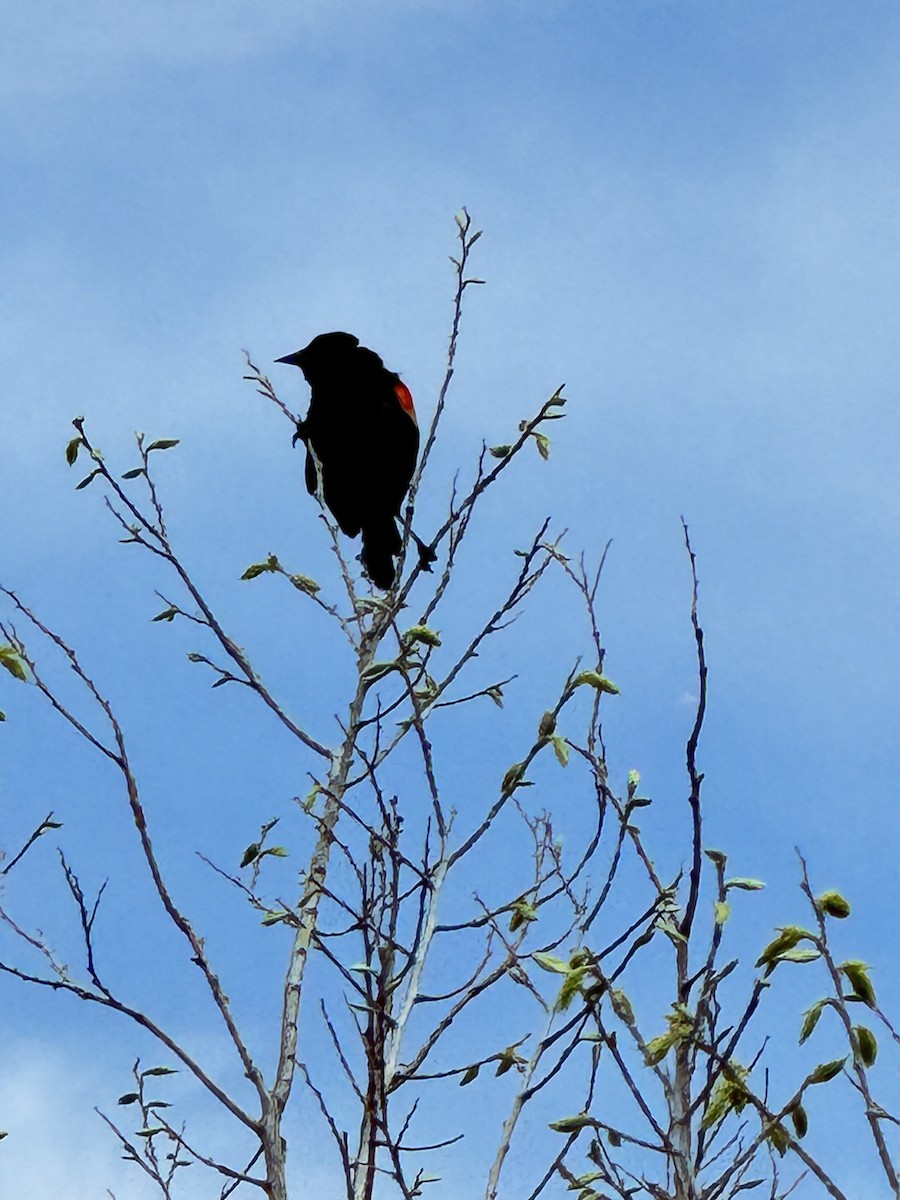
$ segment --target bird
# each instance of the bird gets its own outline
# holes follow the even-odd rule
[[[419,431],[412,394],[396,373],[387,369],[377,353],[360,344],[359,338],[345,331],[318,334],[306,347],[275,361],[299,367],[311,389],[311,400],[306,418],[298,422],[295,443],[301,439],[306,445],[305,483],[310,494],[316,495],[319,483],[317,461],[321,472],[322,497],[343,533],[352,538],[362,534],[361,561],[373,585],[386,592],[393,586],[396,572],[394,560],[402,546],[397,520],[415,469],[419,446]],[[424,565],[435,556],[416,539]]]

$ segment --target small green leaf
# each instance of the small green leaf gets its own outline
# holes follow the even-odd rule
[[[507,457],[510,453],[512,449],[511,445],[507,444],[504,444],[490,447],[489,452],[493,457],[500,459]]]
[[[566,975],[570,969],[569,963],[553,955],[542,952],[536,952],[531,956],[538,966],[547,971]]]
[[[0,665],[4,668],[16,679],[25,682],[28,677],[26,665],[13,645],[0,645]]]
[[[620,989],[614,988],[610,992],[610,999],[617,1016],[627,1024],[630,1025],[634,1023],[634,1015],[632,1006],[628,997],[625,992]]]
[[[0,711],[0,722],[5,722],[7,719],[6,715],[4,712]]]
[[[815,961],[820,958],[820,952],[812,948],[796,947],[777,956],[774,962],[782,962],[805,963]]]
[[[177,1069],[171,1068],[164,1066],[152,1067],[141,1072],[141,1078],[150,1077],[166,1076],[178,1073]]]
[[[802,1044],[807,1040],[814,1030],[825,1006],[829,1002],[825,999],[821,999],[816,1002],[806,1011],[802,1025],[798,1044]]]
[[[723,852],[716,849],[708,849],[703,852],[711,861],[717,865],[724,867],[727,861],[727,855]]]
[[[768,944],[756,963],[756,967],[767,965],[771,969],[775,961],[786,952],[792,949],[802,940],[813,940],[812,934],[801,927],[792,925],[780,928],[778,936]]]
[[[265,927],[272,926],[279,923],[282,923],[289,919],[290,915],[285,909],[269,911],[262,920],[261,925]]]
[[[250,865],[260,857],[260,847],[259,843],[254,842],[247,847],[242,857],[240,864],[240,868],[245,868]]]
[[[790,1147],[790,1136],[784,1126],[780,1122],[773,1127],[767,1139],[779,1155],[783,1157]]]
[[[550,440],[546,435],[535,432],[533,435],[535,439],[538,450],[541,456],[545,461],[548,460],[550,453]]]
[[[874,990],[868,973],[869,969],[866,963],[859,960],[849,960],[839,966],[838,970],[845,975],[853,990],[854,996],[870,1007],[874,1007],[876,1002]]]
[[[314,596],[321,590],[321,585],[311,578],[301,574],[291,574],[288,578],[293,586],[298,590],[306,594]]]
[[[848,918],[852,910],[850,904],[839,892],[832,890],[824,893],[817,898],[817,906],[828,915],[840,919]]]
[[[405,645],[410,646],[420,643],[432,647],[439,647],[441,644],[441,639],[437,633],[425,625],[415,625],[403,634],[403,640]]]
[[[511,905],[511,918],[509,924],[509,931],[514,932],[525,923],[536,921],[538,918],[538,910],[531,904],[524,900],[518,900]]]
[[[516,788],[523,785],[523,779],[526,768],[524,762],[516,762],[505,772],[501,786],[501,792],[504,794],[512,793]]]
[[[726,889],[736,888],[740,890],[753,891],[760,890],[766,887],[764,882],[752,878],[736,877],[725,881],[725,885]]]
[[[678,1039],[672,1031],[659,1035],[646,1043],[646,1050],[645,1057],[648,1065],[656,1065],[663,1059]]]
[[[595,1121],[586,1113],[582,1113],[561,1119],[551,1123],[547,1126],[553,1131],[566,1134],[576,1132],[585,1127],[594,1125]]]
[[[578,966],[568,970],[554,1006],[557,1012],[563,1012],[567,1010],[575,996],[580,994],[588,966]]]
[[[2,1140],[9,1136],[8,1131],[2,1130],[0,1130],[0,1140]]]
[[[264,562],[253,564],[245,570],[241,576],[241,580],[252,580],[264,573],[278,571],[280,564],[275,556],[270,556],[268,560]]]
[[[857,1024],[853,1029],[859,1058],[866,1067],[872,1067],[876,1060],[878,1052],[877,1040],[873,1032],[867,1027]]]
[[[716,901],[714,904],[714,918],[716,926],[724,926],[730,915],[730,905],[725,901]]]
[[[151,623],[164,621],[169,622],[173,621],[176,615],[178,615],[178,610],[174,607],[169,607],[152,618]]]
[[[371,685],[395,671],[399,670],[399,665],[397,661],[382,661],[371,663],[362,673],[361,678],[367,685]]]
[[[839,1074],[843,1068],[846,1061],[846,1057],[829,1061],[818,1065],[808,1077],[808,1083],[812,1085],[824,1083],[829,1081]]]
[[[145,474],[143,466],[138,468],[134,468],[122,474],[122,479],[131,480]]]
[[[84,444],[81,437],[77,436],[70,441],[66,448],[66,460],[69,466],[75,465],[80,447]]]
[[[538,737],[542,739],[548,738],[554,733],[556,726],[556,715],[551,711],[546,711],[539,722]]]
[[[160,439],[151,443],[147,448],[147,452],[155,450],[166,450],[174,447],[178,445],[181,439]]]
[[[494,686],[486,689],[486,694],[498,707],[503,708],[503,695],[502,688],[498,686]]]
[[[805,1109],[799,1102],[790,1112],[791,1120],[798,1138],[804,1138],[808,1130],[808,1117]]]
[[[517,1064],[521,1064],[525,1061],[517,1052],[515,1046],[507,1046],[501,1054],[495,1074],[498,1077],[504,1074]]]
[[[609,694],[620,694],[620,689],[611,681],[597,671],[590,670],[581,673],[573,680],[572,687],[578,687],[586,684],[593,687],[601,692]]]
[[[283,846],[277,846],[264,849],[259,857],[270,856],[284,858],[289,856],[288,850]]]
[[[134,1092],[130,1092],[120,1096],[117,1102],[118,1105],[130,1105],[139,1101],[140,1098],[138,1093]]]
[[[78,483],[75,490],[81,490],[87,487],[92,482],[95,477],[101,473],[100,469],[96,469]]]
[[[477,1078],[480,1070],[480,1064],[471,1066],[466,1070],[460,1081],[459,1087],[466,1086]]]
[[[561,766],[567,766],[569,759],[569,748],[564,738],[559,735],[553,735],[550,740],[553,746],[556,757]]]
[[[148,1139],[163,1133],[167,1132],[164,1127],[160,1126],[161,1127],[146,1127],[136,1131],[135,1136]]]

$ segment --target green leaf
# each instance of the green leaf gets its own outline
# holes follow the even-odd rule
[[[553,746],[556,757],[561,766],[567,766],[569,759],[569,748],[564,738],[559,735],[553,735],[550,740]]]
[[[703,852],[714,863],[723,867],[727,861],[727,855],[723,852],[716,849],[708,849]]]
[[[821,999],[816,1002],[806,1011],[802,1025],[798,1044],[802,1044],[807,1040],[814,1030],[818,1022],[825,1005],[828,1003],[827,999]]]
[[[799,1102],[790,1112],[791,1120],[798,1138],[804,1138],[808,1130],[808,1117],[805,1109]]]
[[[240,864],[240,868],[245,868],[250,865],[260,857],[260,847],[259,843],[254,842],[247,847],[242,857]]]
[[[538,450],[541,456],[545,461],[549,458],[550,452],[550,440],[546,435],[536,432],[533,435],[535,439]]]
[[[714,904],[714,918],[716,926],[721,926],[725,924],[730,915],[730,905],[725,901],[716,901]]]
[[[735,1060],[731,1060],[728,1065],[731,1069],[729,1073],[722,1072],[716,1077],[701,1123],[701,1128],[707,1129],[720,1122],[731,1112],[740,1113],[747,1103],[747,1090],[745,1085],[750,1071]]]
[[[878,1047],[875,1035],[869,1028],[862,1025],[855,1025],[853,1029],[859,1058],[866,1067],[872,1067],[877,1059]]]
[[[150,1077],[166,1076],[178,1073],[178,1069],[171,1068],[164,1066],[152,1067],[141,1072],[141,1078]]]
[[[138,468],[134,468],[122,474],[122,479],[127,480],[132,480],[146,473],[143,467]]]
[[[576,677],[572,684],[573,688],[584,685],[588,685],[593,687],[599,691],[609,694],[620,694],[620,689],[611,681],[597,671],[590,670],[581,673]]]
[[[6,715],[4,712],[0,711],[0,722],[5,722],[7,719]]]
[[[298,590],[306,594],[314,596],[321,590],[321,585],[311,578],[301,574],[291,574],[288,578],[293,586]]]
[[[9,1136],[8,1131],[2,1130],[0,1130],[0,1140],[2,1140]]]
[[[645,1057],[648,1065],[656,1065],[663,1059],[678,1039],[672,1031],[655,1037],[646,1043],[646,1050]]]
[[[288,850],[283,846],[275,846],[264,849],[259,857],[270,856],[284,858],[289,856]]]
[[[824,893],[817,898],[817,906],[828,915],[840,919],[848,918],[852,910],[850,904],[839,892],[832,890]]]
[[[0,665],[16,679],[25,682],[28,677],[26,665],[13,645],[0,645]]]
[[[419,643],[433,647],[438,647],[442,644],[439,635],[426,625],[415,625],[403,634],[403,641],[405,645],[412,646]]]
[[[75,490],[81,490],[87,487],[92,482],[95,477],[101,473],[99,468],[94,470],[77,484]]]
[[[70,441],[66,448],[66,460],[69,466],[75,465],[80,448],[83,444],[82,438],[78,436]]]
[[[466,1086],[477,1078],[480,1070],[480,1064],[471,1066],[466,1070],[460,1081],[459,1087]]]
[[[859,960],[849,960],[839,966],[838,970],[845,975],[853,990],[854,996],[870,1007],[874,1007],[876,1002],[874,990],[868,973],[869,969],[866,963]]]
[[[169,607],[152,618],[151,623],[164,621],[169,622],[173,621],[176,615],[178,615],[178,610],[174,607]]]
[[[627,1024],[630,1025],[634,1023],[634,1015],[631,1003],[625,992],[620,989],[614,988],[610,990],[610,999],[617,1016]]]
[[[536,952],[530,955],[537,965],[546,971],[553,972],[565,975],[570,971],[570,963],[548,953]]]
[[[561,1119],[551,1123],[547,1126],[553,1131],[566,1134],[576,1132],[585,1127],[594,1125],[595,1121],[586,1113],[582,1113]]]
[[[130,1092],[120,1096],[117,1102],[118,1105],[130,1105],[139,1101],[140,1098],[138,1093],[134,1092]]]
[[[807,1082],[812,1085],[824,1083],[829,1081],[839,1074],[843,1068],[846,1061],[846,1057],[829,1061],[818,1065],[808,1077]]]
[[[512,793],[516,788],[523,785],[523,779],[526,768],[524,762],[516,762],[505,772],[501,786],[501,792],[504,794]]]
[[[147,452],[155,450],[166,450],[174,447],[178,445],[181,439],[160,439],[151,443],[147,448]]]
[[[161,1127],[146,1127],[136,1131],[135,1136],[148,1139],[163,1133],[167,1132],[164,1127],[160,1126]]]
[[[536,907],[524,900],[518,900],[511,905],[511,918],[509,924],[509,931],[514,932],[525,923],[536,921],[538,918],[538,911]]]
[[[755,964],[757,968],[766,964],[771,969],[776,959],[793,948],[802,940],[813,940],[813,935],[801,927],[792,925],[780,928],[778,936],[769,943]]]
[[[369,687],[373,684],[393,672],[399,670],[399,663],[396,660],[392,661],[382,661],[371,663],[362,673],[361,678]]]
[[[270,555],[265,562],[253,564],[245,570],[241,576],[241,580],[251,580],[256,578],[262,574],[268,572],[277,572],[280,568],[280,564],[276,556]]]
[[[508,444],[503,444],[492,447],[490,447],[489,452],[493,457],[500,459],[508,457],[512,449],[512,446]]]
[[[575,996],[581,992],[585,975],[588,970],[588,966],[578,966],[568,970],[554,1006],[557,1012],[563,1012],[567,1010]]]
[[[498,707],[503,708],[503,695],[502,688],[498,686],[494,686],[486,689],[486,694]]]
[[[778,1123],[773,1128],[769,1134],[767,1139],[779,1155],[783,1157],[786,1152],[790,1147],[790,1136],[782,1124]]]
[[[796,947],[777,956],[776,962],[784,962],[803,963],[815,961],[821,957],[819,951],[811,948]]]
[[[725,885],[726,889],[735,888],[741,890],[753,891],[765,888],[765,883],[757,879],[740,877],[736,877],[725,881]]]
[[[262,920],[260,925],[267,927],[284,922],[289,919],[290,915],[285,909],[269,911]]]
[[[498,1077],[504,1074],[517,1064],[522,1064],[525,1060],[518,1054],[515,1046],[507,1046],[501,1054],[495,1074]]]
[[[542,739],[548,738],[554,733],[556,726],[556,715],[551,711],[545,711],[539,723],[538,737]]]

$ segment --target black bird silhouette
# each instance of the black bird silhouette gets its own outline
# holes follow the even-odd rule
[[[412,395],[397,373],[389,371],[376,353],[360,345],[357,337],[345,332],[328,332],[315,337],[305,348],[275,361],[299,366],[311,388],[311,403],[305,420],[299,422],[295,440],[303,440],[307,448],[305,476],[309,493],[315,494],[317,486],[316,458],[321,466],[323,500],[344,533],[351,538],[362,534],[361,560],[372,583],[386,591],[395,580],[394,558],[401,550],[401,539],[396,520],[412,479],[419,447],[419,433]],[[435,556],[419,543],[424,563]]]

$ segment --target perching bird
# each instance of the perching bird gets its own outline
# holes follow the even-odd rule
[[[305,420],[298,423],[297,437],[307,444],[306,485],[311,495],[317,491],[317,474],[313,451],[321,467],[323,500],[344,533],[351,538],[362,534],[362,563],[373,584],[386,591],[395,579],[394,557],[401,551],[401,538],[396,522],[414,472],[419,446],[419,434],[412,396],[397,374],[386,369],[379,355],[360,345],[358,338],[344,331],[318,335],[303,349],[275,361],[299,366],[311,388],[311,403]]]

